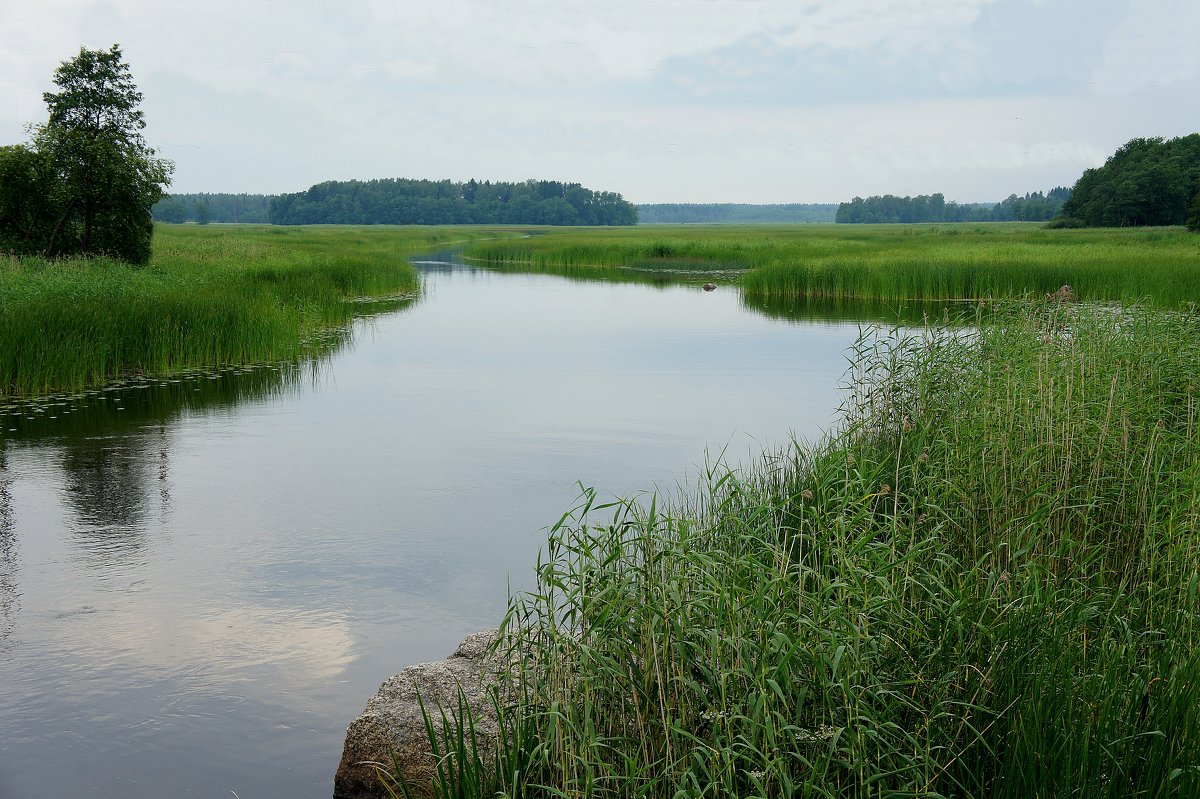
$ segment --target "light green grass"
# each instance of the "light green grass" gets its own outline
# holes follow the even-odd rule
[[[151,264],[140,269],[104,258],[58,261],[0,257],[0,394],[27,395],[81,388],[133,374],[161,374],[191,368],[297,359],[311,350],[314,337],[380,301],[392,303],[419,290],[418,278],[407,257],[418,252],[495,233],[483,228],[363,228],[341,227],[277,228],[262,226],[167,226],[157,226]]]
[[[696,488],[662,503],[650,497],[599,505],[593,493],[552,529],[535,590],[513,599],[507,621],[509,642],[525,665],[509,686],[521,699],[506,706],[503,766],[470,777],[498,795],[530,797],[1135,797],[1200,795],[1200,384],[1200,317],[1190,313],[1035,302],[1006,307],[975,322],[914,333],[870,331],[858,342],[843,427],[816,449],[791,448],[739,473],[712,466]]]
[[[1079,299],[1145,301],[1172,308],[1200,300],[1200,237],[1179,228],[1056,230],[1019,223],[942,225],[811,225],[732,227],[692,227],[670,226],[548,232],[530,239],[479,243],[468,248],[468,254],[484,263],[547,270],[580,270],[589,266],[692,275],[696,281],[731,272],[737,274],[747,299],[806,297],[859,298],[890,302],[907,300],[996,298],[1049,293],[1069,284]]]

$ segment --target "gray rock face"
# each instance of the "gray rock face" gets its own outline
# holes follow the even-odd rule
[[[394,770],[393,755],[410,790],[418,797],[431,797],[436,768],[420,703],[421,699],[440,732],[442,709],[452,718],[457,718],[461,688],[471,715],[484,762],[493,756],[499,725],[490,691],[507,664],[488,652],[499,631],[489,630],[469,635],[447,660],[410,666],[384,682],[363,712],[348,728],[342,758],[334,779],[334,799],[372,799],[389,796],[376,770],[391,774]]]

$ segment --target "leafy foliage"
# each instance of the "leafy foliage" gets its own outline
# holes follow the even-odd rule
[[[173,167],[169,161],[157,158],[142,136],[145,123],[139,106],[141,99],[117,44],[106,51],[81,49],[76,57],[61,64],[53,76],[58,91],[42,95],[49,110],[49,121],[33,129],[31,144],[0,148],[0,247],[15,253],[57,257],[67,255],[107,255],[136,265],[149,262],[152,231],[150,208],[160,198]]]
[[[316,184],[304,192],[275,196],[270,201],[270,223],[286,225],[307,224],[527,224],[550,225],[631,225],[637,222],[637,209],[616,193],[591,191],[579,184],[531,180],[519,183],[469,181],[460,183],[444,180],[379,179],[367,181],[332,181]]]
[[[1154,138],[1134,138],[1120,148],[1099,168],[1086,170],[1075,185],[1071,198],[1063,207],[1062,216],[1088,226],[1119,227],[1123,226],[1182,225],[1189,220],[1189,204],[1193,206],[1200,191],[1200,133],[1172,139]]]

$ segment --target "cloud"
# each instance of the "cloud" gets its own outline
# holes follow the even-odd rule
[[[575,180],[642,200],[832,200],[864,192],[933,190],[985,199],[1070,181],[1133,135],[1176,135],[1195,123],[1171,97],[1200,83],[1191,30],[1200,29],[1200,6],[1190,0],[611,0],[441,0],[435,3],[388,0],[211,0],[202,4],[163,3],[158,0],[11,2],[1,13],[7,45],[0,52],[0,141],[22,140],[21,124],[45,119],[41,98],[55,66],[79,48],[121,43],[145,98],[149,140],[177,162],[177,191],[295,191],[323,179],[388,176],[513,179],[540,177]]]
[[[1197,33],[1200,29],[1200,5],[1193,0],[1131,0],[1126,19],[1114,28],[1105,43],[1102,60],[1092,73],[1095,92],[1104,95],[1127,95],[1144,88],[1190,83],[1194,90],[1200,90],[1200,49],[1197,45]],[[1196,97],[1196,91],[1191,91],[1189,96]]]

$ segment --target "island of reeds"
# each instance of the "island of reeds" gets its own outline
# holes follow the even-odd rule
[[[584,274],[601,266],[630,275],[670,275],[703,281],[712,277],[739,284],[747,299],[818,297],[882,301],[980,299],[1052,293],[1069,284],[1077,299],[1143,302],[1174,308],[1200,299],[1200,238],[1180,227],[1058,230],[1027,223],[987,224],[742,226],[641,226],[629,229],[553,230],[531,238],[476,243],[466,248],[467,255],[480,263],[505,268]]]

